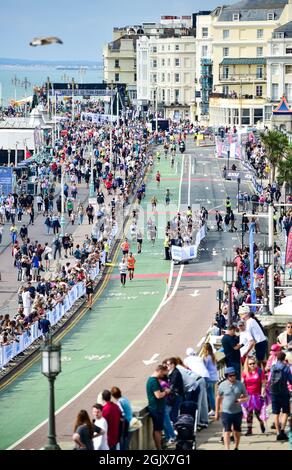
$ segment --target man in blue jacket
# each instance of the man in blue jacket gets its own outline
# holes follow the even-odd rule
[[[271,370],[270,389],[272,405],[272,412],[275,416],[275,426],[277,433],[277,441],[288,441],[288,437],[285,431],[287,421],[290,410],[288,382],[292,385],[292,376],[289,365],[286,362],[286,354],[280,351],[277,355],[277,362],[272,366]],[[281,427],[279,421],[279,415],[282,410],[281,421]]]

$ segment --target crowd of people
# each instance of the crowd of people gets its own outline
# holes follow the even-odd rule
[[[239,448],[242,420],[246,421],[246,436],[253,436],[253,416],[257,418],[262,433],[266,434],[267,428],[268,408],[271,404],[274,420],[272,428],[276,430],[276,441],[287,441],[288,437],[285,431],[290,410],[289,395],[292,390],[292,323],[288,322],[285,331],[278,336],[277,343],[272,345],[267,357],[267,339],[258,320],[253,316],[247,306],[242,306],[240,312],[240,319],[237,324],[227,325],[223,331],[215,321],[211,331],[216,329],[223,333],[222,340],[222,350],[225,356],[223,363],[225,379],[219,378],[219,364],[217,364],[214,346],[206,342],[199,356],[192,348],[187,348],[185,360],[175,357],[165,359],[147,380],[146,388],[149,412],[153,422],[153,439],[157,449],[161,449],[164,441],[165,446],[179,445],[179,437],[176,431],[179,416],[184,404],[190,407],[190,402],[194,402],[197,413],[198,430],[206,428],[211,420],[222,418],[223,433],[220,441],[225,444],[226,451],[230,449],[230,442],[234,441],[235,451]]]
[[[75,450],[98,450],[102,451],[111,450],[120,450],[125,451],[129,449],[131,437],[134,430],[139,428],[140,424],[138,420],[134,418],[131,404],[127,397],[123,396],[121,391],[118,387],[114,386],[109,390],[105,390],[98,396],[97,403],[93,404],[92,409],[92,416],[91,418],[86,410],[80,410],[76,419],[73,430],[74,432],[72,437]]]

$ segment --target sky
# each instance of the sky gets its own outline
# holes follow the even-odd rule
[[[209,0],[205,3],[201,0],[98,0],[8,0],[1,1],[0,58],[15,58],[35,60],[101,60],[103,44],[112,40],[112,27],[159,20],[161,15],[188,15],[200,10],[212,9],[221,4],[236,3],[229,0]],[[64,45],[53,45],[33,48],[29,46],[30,39],[38,36],[59,36],[63,41]]]

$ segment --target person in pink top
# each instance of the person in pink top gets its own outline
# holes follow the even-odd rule
[[[256,416],[260,424],[262,433],[265,433],[265,426],[264,421],[266,421],[265,410],[265,406],[264,408],[266,392],[265,388],[266,384],[265,374],[263,370],[257,366],[256,360],[254,357],[250,357],[246,360],[242,377],[242,381],[246,388],[249,398],[247,402],[242,404],[243,414],[246,419],[248,428],[245,436],[252,435],[253,413]]]
[[[269,373],[268,376],[269,378],[271,368],[277,361],[277,353],[281,351],[282,349],[280,344],[272,344],[270,352],[269,357],[266,364],[265,371]]]

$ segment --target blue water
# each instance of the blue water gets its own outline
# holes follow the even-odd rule
[[[0,66],[0,103],[6,107],[11,99],[20,99],[26,96],[31,96],[33,92],[33,87],[42,85],[47,79],[49,77],[51,82],[59,82],[70,83],[74,77],[75,83],[101,83],[103,79],[103,72],[101,68],[97,69],[75,70],[58,70],[54,67],[50,66]],[[25,92],[24,82],[26,78],[29,83]],[[11,81],[16,77],[17,81],[16,86]]]

